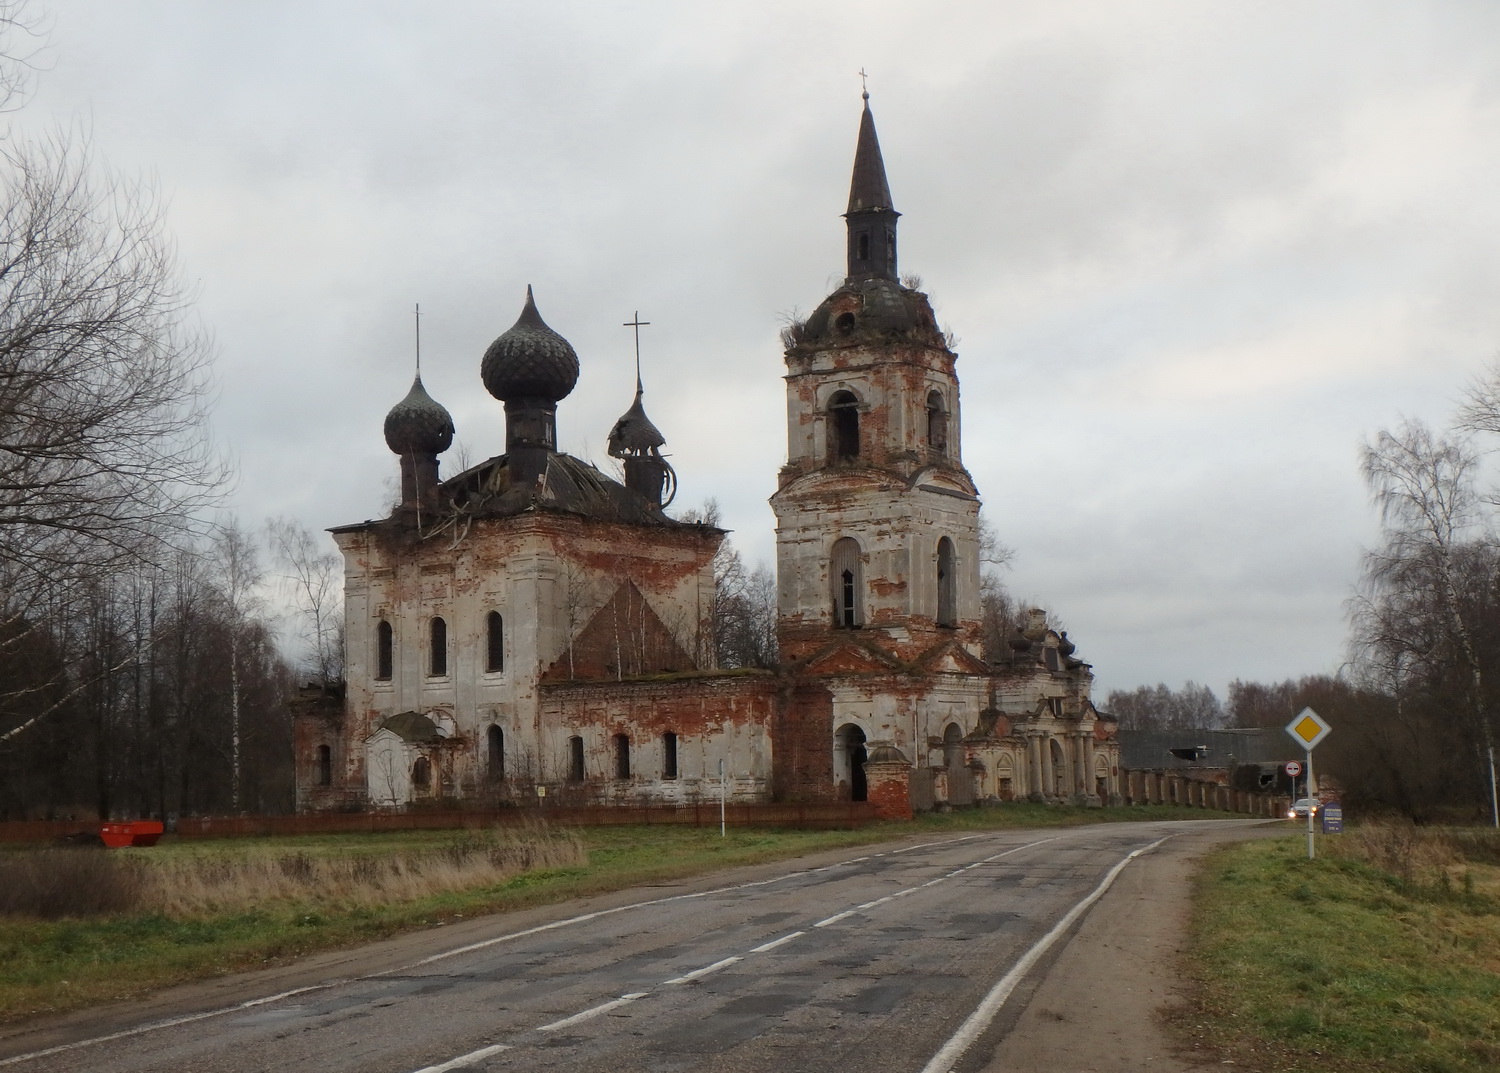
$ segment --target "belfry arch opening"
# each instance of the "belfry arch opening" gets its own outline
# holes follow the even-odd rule
[[[851,723],[842,726],[835,732],[834,780],[836,785],[841,783],[847,785],[850,801],[866,801],[868,797],[868,785],[864,768],[867,757],[866,743],[867,739],[863,729]]]
[[[859,401],[852,391],[840,389],[830,397],[828,405],[828,451],[831,461],[851,460],[858,457],[860,452]]]
[[[951,628],[957,626],[956,599],[955,553],[953,541],[946,536],[939,539],[937,555],[937,610],[936,621],[939,626]]]
[[[946,455],[948,440],[948,415],[942,394],[936,389],[928,393],[926,405],[927,427],[927,444],[935,452]]]
[[[863,624],[862,551],[857,541],[848,536],[836,541],[832,548],[830,560],[830,578],[832,589],[833,623],[836,628],[857,628]]]

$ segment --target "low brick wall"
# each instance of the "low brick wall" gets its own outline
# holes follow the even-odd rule
[[[684,806],[575,806],[510,808],[490,811],[446,810],[398,812],[334,813],[276,816],[227,816],[181,818],[175,825],[176,836],[186,839],[344,833],[436,829],[472,829],[543,822],[579,826],[659,824],[713,827],[720,823],[719,805],[714,801]],[[865,826],[878,818],[876,807],[869,803],[833,803],[726,805],[725,824],[736,827],[782,827],[806,829],[850,829]],[[47,843],[70,834],[98,831],[99,823],[88,821],[21,821],[0,823],[0,843]]]

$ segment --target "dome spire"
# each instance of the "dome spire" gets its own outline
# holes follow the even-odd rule
[[[848,228],[848,277],[850,281],[872,278],[897,279],[896,238],[896,221],[900,214],[894,208],[867,92],[863,90],[862,96],[864,104],[858,133],[848,206],[845,216]]]
[[[506,425],[506,454],[512,482],[528,486],[544,475],[551,454],[556,451],[556,406],[576,385],[580,370],[578,355],[570,343],[545,323],[537,310],[532,288],[528,283],[525,303],[517,322],[490,345],[482,360],[481,375],[488,392],[505,403]]]
[[[627,487],[645,497],[653,506],[663,507],[670,503],[676,492],[676,475],[659,451],[666,439],[646,415],[643,404],[643,385],[641,373],[639,328],[651,323],[641,321],[637,310],[632,321],[622,325],[632,328],[635,334],[636,388],[632,405],[613,426],[608,438],[608,454],[623,460]]]

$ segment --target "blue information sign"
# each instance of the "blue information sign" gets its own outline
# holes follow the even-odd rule
[[[1322,830],[1324,834],[1342,833],[1342,811],[1340,802],[1336,801],[1325,802],[1321,810]]]

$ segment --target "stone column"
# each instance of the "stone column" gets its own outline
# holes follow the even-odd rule
[[[1033,730],[1028,733],[1027,795],[1039,799],[1044,796],[1042,776],[1040,733]]]
[[[1051,798],[1055,796],[1056,790],[1056,781],[1052,761],[1052,740],[1050,734],[1043,733],[1039,742],[1041,757],[1042,791],[1044,797]]]

